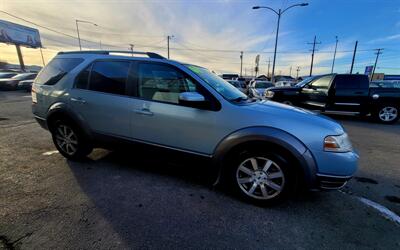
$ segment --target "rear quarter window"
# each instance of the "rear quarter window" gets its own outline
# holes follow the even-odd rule
[[[57,83],[61,78],[85,60],[81,58],[55,58],[49,62],[41,72],[40,72],[35,81],[35,84],[53,85]]]
[[[334,80],[335,86],[335,88],[340,89],[353,89],[368,88],[368,80],[367,76],[361,75],[337,75]]]

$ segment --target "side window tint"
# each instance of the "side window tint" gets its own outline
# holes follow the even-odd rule
[[[310,85],[319,89],[328,89],[329,87],[329,86],[332,76],[324,76],[322,77],[321,77],[311,83]]]
[[[338,89],[357,89],[362,87],[363,76],[354,75],[337,75],[335,78],[335,87]]]
[[[185,92],[193,92],[197,91],[197,86],[191,79],[187,77],[182,73],[172,67],[165,65],[156,64],[148,63],[144,63],[139,65],[139,96],[146,99],[151,100],[166,102],[178,104],[179,102],[179,97],[180,93]]]
[[[89,84],[89,89],[95,91],[123,95],[125,95],[126,84],[127,80],[130,63],[129,62],[115,61],[101,61],[99,62],[95,62],[92,67]]]
[[[84,61],[82,58],[55,58],[50,61],[38,75],[35,80],[35,84],[53,85],[57,83],[62,77],[68,73],[77,66]]]
[[[82,89],[86,89],[88,88],[88,84],[89,76],[91,65],[84,70],[80,72],[76,78],[75,83],[75,87],[78,88]]]

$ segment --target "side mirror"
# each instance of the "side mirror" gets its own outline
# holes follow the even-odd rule
[[[182,102],[186,102],[190,103],[195,102],[199,103],[200,102],[205,102],[205,97],[197,92],[182,92],[184,93],[180,93],[179,97],[179,101]]]

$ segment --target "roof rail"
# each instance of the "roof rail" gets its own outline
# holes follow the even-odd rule
[[[159,59],[165,59],[164,57],[156,53],[150,52],[131,51],[127,51],[109,50],[87,50],[85,51],[74,51],[60,52],[58,53],[59,55],[64,54],[98,54],[109,55],[113,53],[124,54],[129,54],[134,55],[132,54],[146,55],[150,58]]]

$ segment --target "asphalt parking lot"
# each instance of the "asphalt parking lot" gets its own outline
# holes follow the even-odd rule
[[[30,111],[31,98],[28,92],[0,92],[0,249],[76,249],[99,248],[103,249],[160,248],[193,248],[212,249],[216,248],[255,249],[319,249],[323,248],[358,249],[400,249],[400,223],[394,221],[395,214],[400,215],[400,123],[393,125],[382,125],[354,118],[336,117],[350,134],[353,143],[360,153],[360,166],[355,178],[341,191],[313,192],[294,197],[288,201],[274,207],[263,208],[241,202],[218,188],[210,187],[199,173],[188,166],[178,166],[161,161],[142,157],[134,152],[112,152],[104,150],[95,150],[88,161],[81,163],[68,161],[55,151],[50,135],[35,122]],[[392,217],[383,215],[379,210],[368,205],[362,198],[375,202],[395,213]]]

